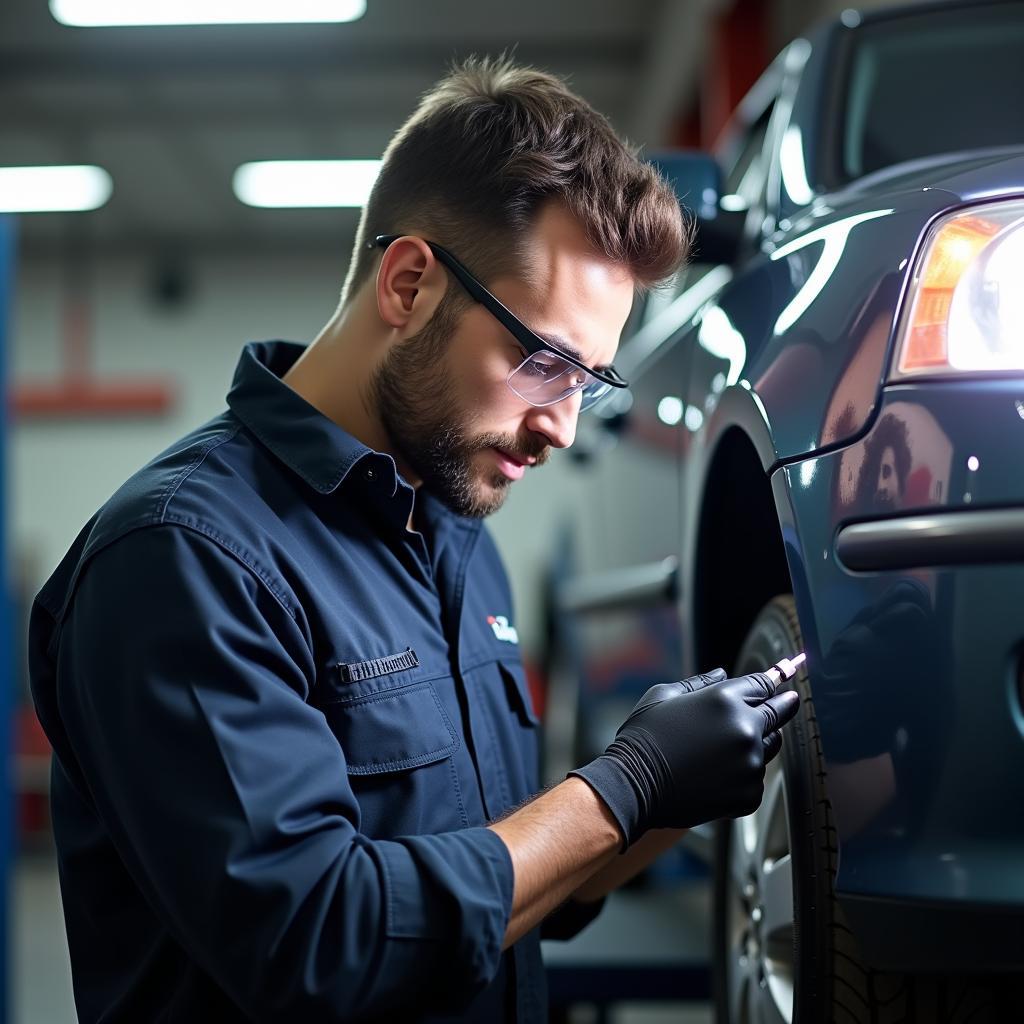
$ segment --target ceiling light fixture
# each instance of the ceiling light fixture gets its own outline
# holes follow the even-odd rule
[[[57,21],[68,26],[83,27],[198,25],[233,24],[340,23],[358,20],[366,11],[366,0],[50,0],[50,11]]]
[[[247,205],[264,208],[361,207],[366,203],[381,166],[381,160],[375,160],[271,161],[247,163],[240,166],[233,175],[233,189],[238,199]]]
[[[104,205],[112,193],[112,180],[108,172],[100,167],[88,165],[68,165],[64,166],[38,166],[0,167],[0,212],[15,213],[88,211]]]

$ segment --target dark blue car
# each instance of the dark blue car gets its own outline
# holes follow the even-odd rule
[[[613,400],[579,443],[587,463],[577,482],[588,513],[575,522],[576,565],[561,598],[577,614],[583,746],[597,746],[651,677],[673,678],[717,665],[744,673],[806,648],[802,710],[768,775],[762,808],[747,819],[720,823],[714,841],[716,998],[719,1022],[826,1022],[1024,1020],[1024,742],[1024,4],[979,1],[844,14],[835,23],[788,46],[740,105],[727,144],[714,156],[668,155],[659,160],[697,221],[696,257],[674,286],[638,308],[617,364],[633,384],[631,396]]]

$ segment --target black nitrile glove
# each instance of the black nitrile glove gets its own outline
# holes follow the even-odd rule
[[[765,764],[781,750],[780,728],[794,716],[800,701],[795,691],[775,692],[775,685],[767,675],[757,673],[730,680],[721,668],[713,672],[649,689],[635,706],[604,754],[589,764],[570,773],[584,779],[606,803],[619,824],[627,847],[650,828],[685,828],[722,817],[739,817],[753,812],[762,801]]]

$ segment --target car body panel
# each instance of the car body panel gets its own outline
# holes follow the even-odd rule
[[[744,383],[758,396],[771,431],[774,462],[792,459],[853,439],[868,423],[886,375],[890,340],[910,259],[929,220],[951,204],[945,192],[917,190],[884,196],[857,212],[829,209],[828,214],[810,215],[779,238],[775,251],[752,259],[698,315],[692,327],[693,339],[683,341],[693,348],[686,401],[707,413],[706,405],[722,388]]]
[[[1024,650],[1024,564],[929,566],[898,572],[850,572],[835,557],[834,536],[845,521],[904,515],[923,509],[958,509],[966,515],[991,508],[1024,510],[1024,380],[976,380],[887,387],[875,428],[853,446],[778,469],[772,479],[807,650],[841,851],[836,888],[840,897],[874,897],[880,902],[857,902],[855,914],[863,930],[879,924],[868,946],[887,949],[894,916],[886,901],[993,911],[1022,945],[1003,949],[1002,959],[1019,964],[1024,956],[1024,877],[1020,869],[1024,838],[1024,717],[1021,706],[1021,657]],[[886,430],[908,449],[910,466],[905,491],[894,500],[871,489],[878,482],[868,462]],[[939,929],[947,956],[962,946],[962,922],[957,914],[929,914],[929,929]],[[961,962],[975,962],[983,947],[960,949]]]
[[[581,575],[679,557],[678,588],[657,607],[623,608],[582,623],[581,670],[617,700],[596,737],[605,741],[642,684],[711,668],[704,636],[712,614],[732,614],[728,602],[707,612],[708,576],[728,570],[737,600],[762,568],[754,557],[738,568],[729,561],[729,547],[707,547],[722,506],[723,471],[740,446],[756,470],[735,493],[729,514],[747,525],[744,501],[767,504],[789,574],[764,599],[791,588],[796,598],[840,845],[836,891],[872,965],[891,968],[1007,969],[1024,966],[1024,621],[1024,560],[943,565],[943,553],[902,570],[852,571],[837,558],[837,538],[850,523],[912,523],[916,513],[1018,510],[1024,519],[1024,376],[1008,374],[894,384],[890,370],[909,280],[931,223],[962,206],[1024,195],[1024,145],[915,159],[827,189],[828,167],[818,157],[836,133],[826,114],[836,104],[838,72],[861,18],[831,25],[786,49],[739,111],[729,152],[742,153],[742,131],[763,133],[761,192],[749,209],[746,240],[734,265],[685,287],[673,307],[638,330],[632,410],[616,419],[617,437],[587,468],[584,507],[605,503],[602,532],[578,547]],[[924,4],[895,13],[864,14],[863,23],[878,24],[956,6]],[[990,942],[969,939],[979,920],[988,923]]]

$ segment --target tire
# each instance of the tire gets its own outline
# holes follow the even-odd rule
[[[825,763],[807,676],[802,669],[792,683],[801,695],[801,710],[785,730],[783,752],[766,768],[765,793],[760,809],[748,817],[716,822],[713,917],[713,989],[717,1024],[984,1024],[1009,1020],[999,1007],[1006,1007],[995,984],[976,978],[910,976],[872,970],[863,966],[854,936],[845,925],[833,888],[838,856],[836,833],[826,789]],[[770,601],[758,615],[740,651],[733,675],[760,670],[803,648],[793,597],[785,594]]]

